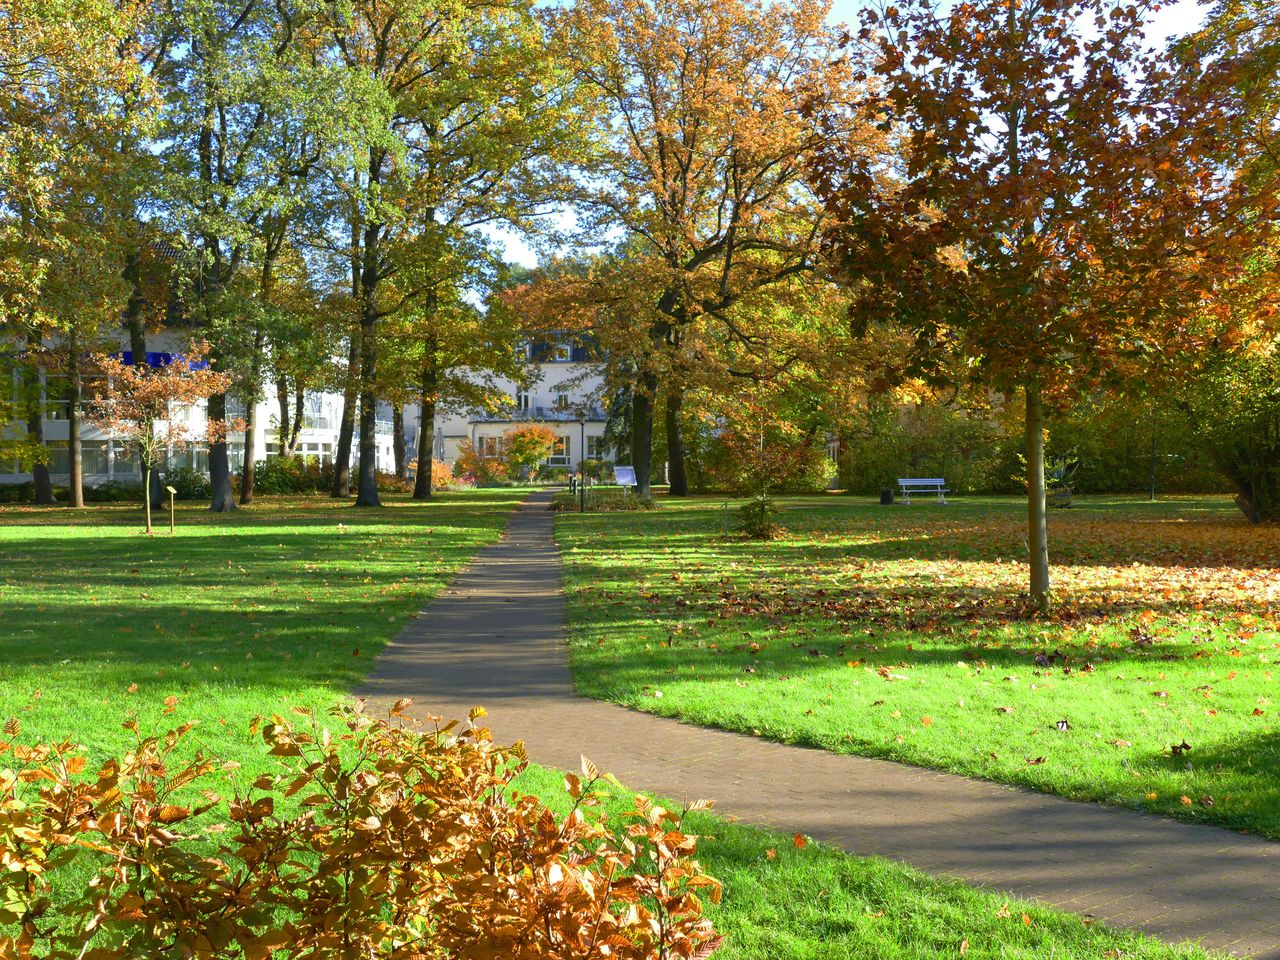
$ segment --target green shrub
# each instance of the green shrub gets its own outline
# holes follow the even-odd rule
[[[143,497],[143,486],[141,480],[111,480],[103,483],[85,487],[84,493],[86,502],[141,502]]]
[[[277,457],[255,462],[254,490],[258,493],[283,495],[327,492],[332,481],[333,471],[331,466],[322,466],[317,458],[296,456],[287,458]]]
[[[567,482],[570,477],[570,472],[568,468],[563,466],[554,466],[546,464],[542,464],[538,466],[535,475],[535,479],[540,482],[557,483]]]
[[[758,495],[738,509],[735,529],[752,539],[763,540],[771,539],[779,534],[782,528],[776,521],[779,511],[772,499],[765,495]]]
[[[212,492],[210,480],[207,475],[195,471],[188,468],[179,468],[163,472],[161,479],[161,486],[173,486],[176,491],[175,498],[179,500],[195,500],[208,498]],[[140,486],[137,495],[141,496]]]
[[[0,484],[0,503],[28,503],[34,501],[34,483],[29,481]]]
[[[651,498],[638,496],[634,493],[624,493],[622,488],[609,488],[605,489],[588,489],[585,498],[586,512],[625,512],[655,509],[655,504]],[[553,499],[550,509],[554,511],[573,512],[581,509],[581,500],[578,492],[560,491]]]

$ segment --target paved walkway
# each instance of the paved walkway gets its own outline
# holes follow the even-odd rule
[[[420,711],[461,718],[472,705],[484,705],[498,741],[523,738],[534,761],[575,770],[583,753],[628,785],[673,797],[713,798],[720,812],[789,833],[802,832],[856,854],[883,856],[1123,926],[1137,927],[1171,941],[1192,939],[1245,956],[1280,960],[1280,843],[1131,812],[1057,798],[884,761],[842,756],[679,723],[575,696],[566,659],[561,558],[552,538],[553,520],[544,493],[521,505],[501,542],[485,550],[448,590],[408,625],[381,657],[361,694],[382,705],[408,695]]]

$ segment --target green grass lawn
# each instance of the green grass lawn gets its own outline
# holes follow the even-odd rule
[[[1091,924],[1080,917],[1014,900],[956,882],[931,877],[898,863],[876,858],[856,858],[812,841],[798,849],[793,839],[706,813],[691,813],[687,822],[688,831],[699,835],[698,859],[723,885],[723,903],[707,906],[718,930],[729,940],[715,960],[936,960],[959,957],[969,960],[1099,960],[1103,958],[1186,960],[1211,956],[1192,946],[1173,947],[1140,935]],[[516,782],[519,788],[551,800],[561,811],[567,807],[558,773],[533,766]],[[615,811],[629,805],[620,797],[612,806]]]
[[[1057,793],[1237,827],[1280,839],[1280,570],[1280,528],[1250,526],[1224,498],[1177,498],[1153,504],[1129,498],[1078,498],[1075,509],[1052,512],[1049,535],[1058,605],[1052,617],[1038,618],[1024,610],[1025,505],[1010,497],[884,507],[863,499],[826,496],[783,500],[786,534],[766,544],[725,537],[721,500],[666,501],[647,513],[559,515],[557,531],[566,555],[573,666],[581,692],[651,712],[841,752],[891,758]]]
[[[325,709],[361,681],[384,644],[486,544],[497,540],[521,492],[503,490],[441,495],[428,505],[398,497],[384,510],[368,511],[322,497],[271,498],[230,515],[213,516],[196,504],[179,506],[177,535],[141,536],[141,509],[121,506],[85,510],[0,508],[0,716],[19,716],[27,736],[74,737],[95,751],[117,750],[132,736],[120,728],[127,715],[136,713],[144,730],[191,719],[200,723],[191,739],[207,751],[241,759],[249,716],[297,705]]]
[[[484,544],[496,540],[519,493],[511,490],[446,494],[428,505],[395,498],[384,511],[359,511],[323,498],[270,498],[230,516],[211,516],[196,505],[180,507],[178,536],[140,536],[140,511],[133,507],[97,507],[78,513],[62,509],[0,508],[0,658],[0,717],[19,716],[24,740],[71,737],[100,755],[124,749],[132,737],[120,723],[133,714],[148,734],[198,720],[190,744],[240,763],[246,780],[267,769],[259,739],[246,732],[252,714],[332,705],[360,681],[387,640]],[[1194,958],[1204,953],[1086,924],[1072,915],[1027,906],[959,884],[935,880],[897,864],[855,857],[813,843],[797,850],[789,839],[699,813],[703,862],[726,886],[725,902],[712,915],[730,939],[725,960],[811,960],[815,958],[936,958],[957,956],[965,941],[969,958]],[[520,784],[555,805],[565,802],[558,773],[533,769]],[[714,515],[703,510],[643,518],[644,523],[686,523],[682,536],[695,537]],[[589,517],[607,522],[596,528],[617,538],[616,517]]]

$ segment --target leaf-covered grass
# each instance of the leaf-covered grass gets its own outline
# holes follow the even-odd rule
[[[925,960],[963,956],[967,960],[1090,960],[1118,956],[1129,960],[1192,960],[1210,955],[1192,946],[1171,946],[1143,935],[1090,924],[1083,918],[1023,902],[957,882],[930,877],[902,864],[878,858],[855,858],[826,845],[782,835],[730,821],[713,813],[693,812],[686,821],[689,831],[699,835],[698,861],[724,885],[722,902],[707,909],[718,930],[729,938],[716,960]],[[532,766],[516,782],[516,787],[552,800],[554,809],[566,807],[560,773]],[[615,812],[629,805],[620,794],[608,803]]]
[[[497,540],[521,491],[493,490],[441,495],[428,505],[397,497],[384,510],[362,510],[322,497],[266,498],[231,515],[210,515],[200,504],[179,505],[177,534],[141,535],[141,509],[131,506],[96,507],[80,512],[64,509],[0,508],[0,717],[18,716],[27,737],[74,738],[96,752],[116,751],[132,739],[120,722],[135,711],[143,731],[155,733],[187,721],[199,722],[190,742],[218,755],[241,761],[261,751],[245,751],[249,717],[300,705],[325,710],[361,681],[384,644],[486,544]]]
[[[1038,617],[1024,609],[1025,505],[1011,497],[882,507],[862,499],[827,496],[783,499],[784,536],[765,544],[725,536],[722,500],[669,501],[646,514],[559,516],[557,532],[566,554],[573,666],[581,692],[647,711],[835,751],[891,758],[1061,794],[1237,827],[1280,839],[1280,528],[1251,526],[1223,497],[1178,498],[1150,504],[1135,498],[1078,498],[1075,509],[1050,512],[1050,542],[1058,604],[1052,616]]]

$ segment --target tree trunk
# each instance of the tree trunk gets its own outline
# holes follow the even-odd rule
[[[396,477],[402,481],[407,478],[407,469],[406,448],[404,434],[403,406],[399,404],[393,404],[393,445],[394,467]]]
[[[36,357],[41,344],[38,334],[28,338],[29,352],[26,374],[26,387],[28,408],[27,429],[28,441],[41,449],[40,456],[48,456],[45,446],[43,390],[40,381],[40,369]],[[32,454],[32,475],[34,490],[34,501],[36,505],[48,506],[55,504],[50,472],[46,461],[39,460]]]
[[[434,395],[434,382],[431,386],[431,394],[427,389],[427,375],[424,373],[424,397],[421,406],[420,424],[417,451],[418,464],[413,495],[415,499],[426,500],[432,497],[432,469],[434,461],[434,451],[433,447],[435,410],[436,405],[434,399],[429,400],[425,398]]]
[[[677,387],[668,387],[665,404],[665,422],[667,437],[669,472],[670,496],[686,497],[689,492],[685,460],[685,449],[683,439],[682,424],[683,390]]]
[[[294,396],[294,407],[292,423],[289,433],[287,449],[289,457],[296,455],[299,444],[299,436],[305,424],[304,412],[305,388],[295,381]]]
[[[380,256],[381,224],[369,223],[364,228],[360,282],[361,296],[361,341],[360,386],[361,396],[360,417],[357,506],[381,506],[377,488],[377,449],[376,426],[377,390],[377,345],[376,338],[378,314],[377,293],[381,269]],[[379,181],[383,158],[381,151],[370,150],[369,181],[371,186]]]
[[[239,500],[240,505],[249,505],[253,499],[256,474],[255,460],[256,452],[255,448],[256,426],[256,401],[251,396],[246,402],[246,411],[243,450],[243,459]]]
[[[651,497],[651,462],[654,413],[654,396],[657,384],[656,373],[642,373],[632,397],[631,457],[636,479],[636,495],[642,497]]]
[[[290,401],[287,380],[282,377],[276,381],[276,392],[278,409],[277,440],[278,455],[283,458],[290,456],[287,439],[289,435],[291,423],[290,408]]]
[[[80,365],[80,351],[77,331],[72,325],[68,341],[67,381],[69,468],[68,506],[75,508],[84,508],[83,454],[81,432],[81,405],[82,395]]]
[[[376,316],[371,296],[366,302],[362,322],[361,379],[359,435],[358,482],[356,506],[381,506],[377,488],[376,465],[377,449],[376,426],[376,346],[374,340],[376,325]]]
[[[149,496],[144,495],[145,523],[145,533],[149,535],[153,533],[152,520],[152,502]],[[146,459],[145,454],[142,454],[143,461],[142,470],[143,468],[144,491],[150,490],[153,472],[150,462]]]
[[[334,481],[330,496],[344,498],[350,495],[350,466],[361,363],[361,346],[359,333],[353,329],[349,346],[347,379],[344,388],[344,400],[335,459]]]
[[[1030,593],[1033,603],[1040,609],[1047,609],[1050,603],[1050,590],[1044,455],[1044,417],[1041,386],[1038,382],[1030,382],[1026,388],[1025,453],[1028,475],[1028,544],[1030,555]]]
[[[239,501],[240,505],[249,505],[253,500],[256,475],[255,458],[258,392],[261,388],[262,370],[262,354],[265,342],[265,330],[260,327],[255,334],[253,359],[251,363],[249,392],[244,399],[246,407],[241,478]]]
[[[219,441],[209,444],[209,468],[211,487],[211,502],[209,508],[211,512],[229,512],[236,509],[235,501],[232,488],[226,436],[224,430]],[[207,414],[209,420],[226,422],[226,392],[221,392],[208,397]]]
[[[146,300],[142,287],[140,251],[135,249],[128,254],[123,274],[130,290],[126,306],[126,323],[129,334],[132,363],[138,365],[146,365],[146,337],[144,315]],[[147,470],[143,452],[138,451],[138,468],[148,488],[150,506],[157,507],[163,505],[158,474]]]

